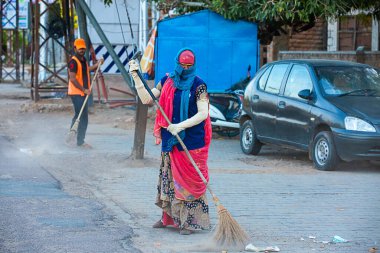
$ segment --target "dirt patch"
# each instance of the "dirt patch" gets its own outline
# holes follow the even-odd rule
[[[53,112],[57,112],[72,111],[72,105],[70,104],[66,101],[61,99],[57,99],[56,101],[47,100],[43,100],[40,102],[36,103],[32,101],[25,102],[20,105],[19,111],[23,113],[29,112],[48,113]]]

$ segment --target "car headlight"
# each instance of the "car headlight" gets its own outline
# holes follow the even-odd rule
[[[358,131],[371,132],[376,132],[375,128],[369,123],[365,121],[355,117],[350,117],[350,116],[345,118],[345,126],[346,130]]]

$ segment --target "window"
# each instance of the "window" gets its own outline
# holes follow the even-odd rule
[[[357,93],[355,92],[351,95],[362,95],[371,94],[376,95],[380,94],[380,71],[373,68],[362,67],[352,66],[321,66],[316,68],[317,75],[319,80],[319,83],[323,90],[326,95],[339,95],[352,92],[357,90],[357,92],[362,91],[362,93]]]
[[[348,50],[356,50],[358,46],[364,46],[364,50],[371,50],[372,30],[372,15],[365,15],[367,16],[362,15],[359,19],[358,16],[344,16],[339,18],[339,32],[338,30],[339,38],[338,37],[339,45],[339,50],[343,51]]]
[[[267,68],[264,74],[260,77],[259,84],[259,89],[264,90],[268,77],[271,71],[272,67],[268,67],[270,68]]]
[[[271,73],[270,74],[266,85],[264,90],[267,92],[275,94],[278,94],[280,89],[281,85],[284,75],[285,74],[289,64],[276,64],[272,69]]]
[[[308,89],[311,91],[313,86],[311,78],[309,73],[306,67],[301,65],[294,65],[290,73],[285,87],[284,96],[300,99],[301,98],[297,95],[301,90]]]

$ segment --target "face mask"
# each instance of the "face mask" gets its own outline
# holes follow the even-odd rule
[[[185,71],[183,67],[179,64],[178,63],[175,69],[175,72],[179,74],[177,75],[182,75],[183,71]]]
[[[185,69],[181,68],[183,69],[182,73],[182,77],[183,75],[184,77],[189,74],[193,73],[195,71],[193,69],[195,68],[193,66],[187,69]]]

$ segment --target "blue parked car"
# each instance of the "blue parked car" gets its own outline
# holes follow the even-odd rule
[[[240,120],[240,142],[243,153],[258,155],[263,144],[274,144],[309,152],[309,156],[313,161],[315,167],[320,170],[333,170],[340,160],[348,161],[357,160],[380,160],[380,70],[367,65],[352,62],[324,60],[284,60],[267,64],[261,68],[246,88],[243,105],[246,113]]]

